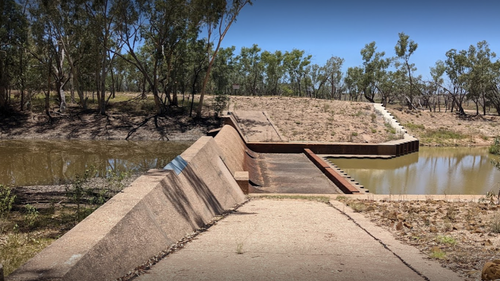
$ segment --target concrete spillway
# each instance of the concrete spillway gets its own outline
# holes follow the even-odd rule
[[[418,140],[408,139],[389,144],[327,144],[246,142],[236,126],[224,126],[215,137],[202,137],[164,169],[151,171],[140,177],[122,192],[114,197],[66,234],[10,275],[6,280],[102,280],[115,279],[125,275],[138,265],[164,250],[187,234],[208,223],[215,217],[245,201],[245,193],[252,192],[321,193],[359,192],[315,154],[366,154],[398,156],[418,150]]]

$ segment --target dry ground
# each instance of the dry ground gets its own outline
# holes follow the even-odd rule
[[[261,110],[267,112],[282,134],[291,141],[349,142],[362,143],[379,143],[397,138],[385,124],[382,117],[375,112],[372,105],[368,103],[330,100],[321,100],[306,98],[274,97],[255,97],[231,96],[229,104],[229,110]],[[453,112],[430,112],[426,110],[410,111],[398,106],[392,106],[387,109],[408,131],[412,135],[420,139],[421,145],[436,146],[486,146],[491,144],[496,136],[500,136],[500,117],[491,115],[483,116],[470,116],[466,118],[461,118]]]
[[[419,138],[422,145],[437,146],[487,146],[491,145],[495,137],[500,136],[500,117],[492,115],[476,115],[471,111],[467,117],[461,117],[455,113],[447,112],[431,112],[427,110],[412,111],[396,107],[388,109],[391,113],[408,131],[411,134]]]
[[[361,212],[379,226],[389,230],[396,238],[405,243],[416,247],[430,259],[437,260],[444,266],[460,274],[466,280],[481,280],[481,272],[485,263],[491,260],[500,259],[500,214],[497,197],[486,198],[481,202],[456,202],[438,201],[429,199],[425,201],[384,201],[339,199],[357,212]]]
[[[229,110],[258,110],[266,111],[280,131],[289,141],[345,142],[364,143],[378,143],[397,138],[384,124],[382,117],[376,113],[372,105],[368,103],[356,102],[347,102],[332,100],[322,100],[306,98],[276,97],[251,97],[231,96]]]

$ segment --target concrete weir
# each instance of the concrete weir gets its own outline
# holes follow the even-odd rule
[[[229,168],[231,164],[225,164],[223,158],[228,159],[212,137],[203,137],[181,154],[177,161],[185,163],[172,170],[150,170],[76,226],[6,278],[8,280],[112,280],[123,276],[143,262],[156,255],[189,233],[209,222],[216,216],[247,200]]]
[[[136,267],[162,251],[188,234],[210,222],[213,218],[246,201],[245,193],[255,192],[266,193],[360,193],[359,189],[316,154],[389,155],[393,157],[418,151],[418,140],[410,138],[388,144],[317,144],[280,142],[276,143],[246,142],[233,117],[225,120],[232,126],[225,125],[214,137],[202,137],[163,169],[149,171],[143,175],[63,236],[8,276],[5,280],[112,280],[123,276]]]

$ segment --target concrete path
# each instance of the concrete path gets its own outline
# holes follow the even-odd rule
[[[176,253],[169,255],[137,280],[461,280],[458,275],[441,267],[435,262],[423,258],[419,251],[412,247],[403,245],[394,239],[391,234],[375,226],[360,214],[354,213],[339,202],[332,201],[333,207],[324,203],[299,200],[284,200],[254,199],[241,207],[233,214],[220,221]]]
[[[266,113],[262,111],[238,111],[232,113],[238,122],[238,124],[244,135],[245,135],[246,141],[253,142],[279,142],[288,141],[280,133]]]

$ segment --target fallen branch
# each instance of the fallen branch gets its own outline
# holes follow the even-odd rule
[[[126,138],[124,139],[127,140],[128,140],[129,137],[133,135],[132,134],[136,132],[139,128],[143,126],[152,118],[157,116],[158,115],[154,115],[149,117],[148,117],[136,127],[130,130]]]

